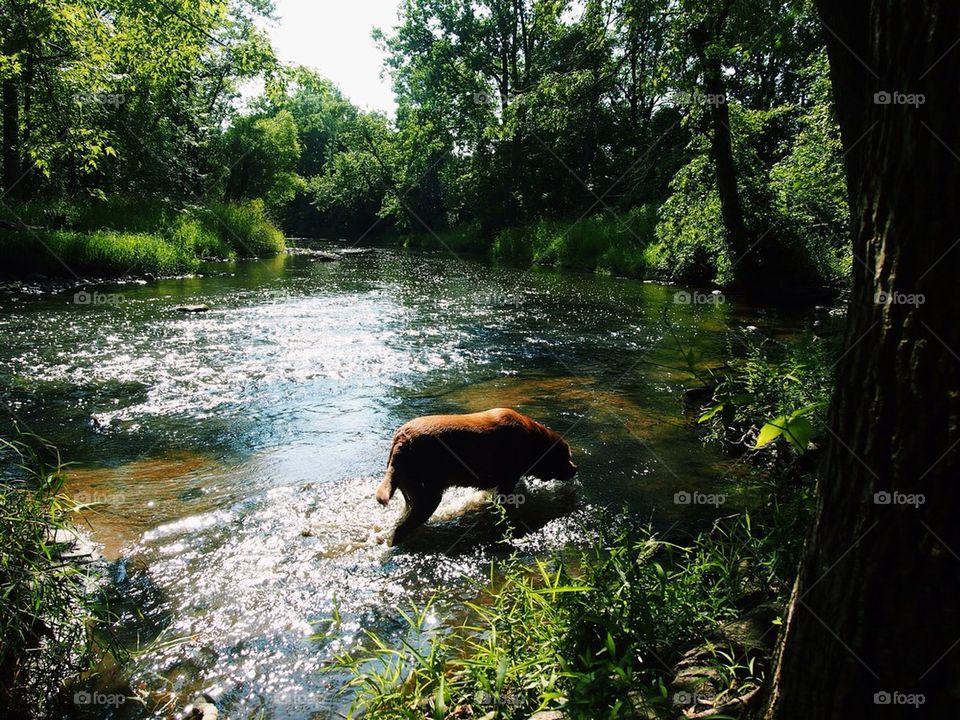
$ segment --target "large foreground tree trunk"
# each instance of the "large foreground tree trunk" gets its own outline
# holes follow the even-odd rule
[[[854,225],[854,279],[844,353],[840,361],[830,420],[831,435],[813,524],[781,640],[763,717],[782,720],[891,717],[956,718],[960,704],[960,596],[955,590],[960,571],[960,294],[960,156],[960,44],[960,4],[955,0],[818,0],[831,62],[837,107],[843,136]],[[896,93],[924,95],[913,99]]]

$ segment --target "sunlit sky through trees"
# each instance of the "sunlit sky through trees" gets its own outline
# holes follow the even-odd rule
[[[397,10],[400,0],[276,0],[276,21],[264,24],[279,59],[286,64],[297,64],[314,68],[337,84],[351,102],[362,108],[392,113],[395,104],[389,78],[381,78],[384,56],[370,35],[375,26],[389,32],[397,23]],[[245,97],[255,96],[262,85],[245,88]]]

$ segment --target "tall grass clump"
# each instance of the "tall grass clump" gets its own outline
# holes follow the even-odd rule
[[[218,203],[211,205],[208,212],[203,215],[204,219],[208,226],[216,229],[222,242],[241,257],[264,257],[276,255],[284,250],[285,244],[283,234],[272,222],[262,200],[256,199],[240,203]]]
[[[775,560],[779,549],[766,540],[747,514],[717,522],[711,530],[683,544],[656,537],[650,530],[602,538],[595,549],[551,562],[536,560],[531,567],[513,559],[479,591],[477,600],[466,605],[465,618],[453,627],[427,628],[427,609],[402,614],[408,627],[398,646],[371,632],[364,650],[339,656],[331,669],[351,674],[344,691],[352,695],[351,717],[366,716],[388,720],[459,717],[523,719],[540,710],[562,710],[565,717],[582,719],[677,716],[669,688],[674,666],[686,650],[714,637],[719,627],[761,597],[781,602],[789,591],[792,569]],[[738,666],[728,681],[742,691],[755,687],[762,669],[751,662],[747,673]],[[717,665],[731,666],[718,652],[712,654]]]
[[[111,276],[151,273],[157,275],[172,275],[196,270],[200,259],[231,259],[237,257],[262,257],[275,255],[284,249],[283,235],[273,224],[262,201],[256,200],[239,203],[222,203],[203,206],[178,204],[161,200],[112,197],[104,199],[37,201],[17,204],[4,210],[0,216],[7,226],[0,230],[0,247],[9,258],[4,273],[17,276],[33,273],[60,276],[76,274]]]
[[[517,227],[504,229],[495,236],[492,250],[494,257],[503,261],[526,264],[530,263],[585,270],[592,270],[632,276],[646,276],[651,269],[648,259],[648,248],[653,241],[656,222],[656,207],[644,205],[623,213],[608,212],[580,219],[573,222],[551,219],[543,219]]]
[[[47,717],[53,706],[60,702],[65,683],[84,670],[91,656],[93,623],[101,612],[91,593],[92,571],[78,559],[61,557],[61,544],[71,532],[70,516],[76,506],[63,494],[64,473],[55,450],[43,444],[35,449],[33,444],[0,439],[4,473],[0,486],[0,603],[0,706],[22,708],[22,717]]]

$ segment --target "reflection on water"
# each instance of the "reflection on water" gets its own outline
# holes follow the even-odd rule
[[[489,561],[513,552],[533,555],[588,541],[599,508],[627,508],[659,526],[694,526],[717,510],[673,503],[674,492],[715,489],[725,464],[701,446],[679,416],[684,382],[676,340],[712,359],[722,355],[724,328],[748,322],[773,329],[773,323],[730,304],[677,305],[672,288],[609,277],[501,268],[439,256],[380,251],[319,264],[303,256],[212,267],[208,275],[120,287],[122,304],[74,306],[70,296],[2,298],[0,376],[3,397],[27,428],[54,440],[78,466],[71,473],[69,489],[90,507],[83,516],[110,561],[113,591],[128,643],[153,646],[110,682],[129,682],[147,704],[125,703],[116,717],[164,717],[166,703],[182,705],[199,689],[213,693],[228,717],[331,717],[346,702],[335,695],[342,678],[317,672],[332,654],[359,641],[365,629],[399,633],[397,609],[444,589],[440,613],[488,571]],[[403,507],[399,497],[385,510],[374,501],[393,429],[417,414],[482,410],[494,406],[512,406],[567,434],[581,472],[573,483],[529,483],[521,488],[526,502],[499,513],[486,494],[464,489],[448,493],[433,520],[399,551],[382,544]],[[208,304],[208,313],[184,316],[173,308],[183,302]],[[334,634],[322,631],[335,604],[345,620]],[[662,320],[665,307],[677,337],[667,336]]]

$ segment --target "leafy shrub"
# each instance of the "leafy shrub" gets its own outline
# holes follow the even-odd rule
[[[701,284],[725,284],[731,280],[733,260],[730,255],[722,220],[719,196],[716,190],[712,162],[707,154],[703,153],[693,158],[685,167],[681,169],[670,184],[673,192],[660,208],[660,220],[656,229],[657,242],[650,252],[655,268],[667,278]]]
[[[829,284],[842,284],[850,277],[852,258],[849,246],[849,216],[840,132],[834,113],[828,63],[824,52],[804,72],[809,76],[809,92],[814,101],[808,112],[800,118],[800,128],[790,153],[771,169],[771,181],[778,212],[784,217],[786,226],[816,266],[818,274]]]
[[[809,440],[816,440],[825,429],[827,405],[833,387],[833,365],[838,352],[837,338],[806,337],[802,342],[786,344],[769,339],[758,340],[744,339],[744,352],[737,355],[731,351],[726,369],[713,391],[712,406],[699,418],[707,427],[710,438],[748,449],[758,449],[781,437],[800,454],[805,451]]]
[[[746,226],[756,244],[751,251],[763,274],[751,280],[799,287],[835,285],[849,270],[849,253],[842,228],[847,211],[841,168],[839,133],[830,108],[828,90],[820,92],[811,110],[800,118],[798,108],[789,105],[768,110],[752,110],[733,102],[729,105],[734,156],[737,169],[738,189]],[[734,281],[739,258],[731,256],[723,221],[714,165],[707,140],[697,135],[688,147],[693,157],[670,182],[672,193],[661,207],[656,246],[650,251],[659,272],[673,279],[700,284],[728,284]],[[802,128],[794,146],[783,149],[777,139],[783,136],[783,127],[799,122]],[[813,216],[821,213],[828,221]]]

